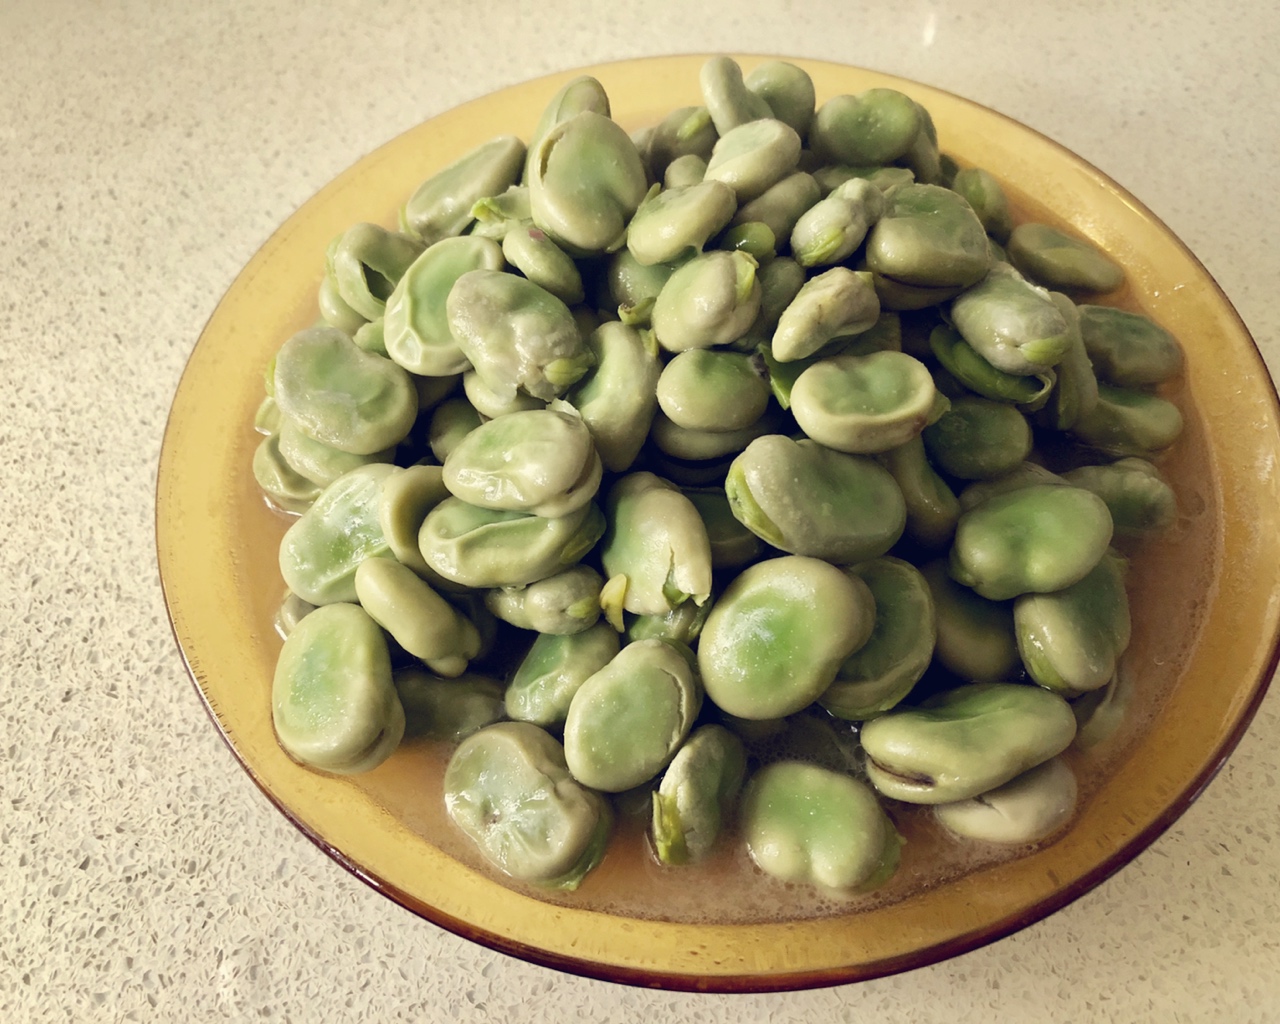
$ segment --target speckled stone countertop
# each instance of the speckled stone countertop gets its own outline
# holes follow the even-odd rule
[[[813,992],[752,998],[662,994],[571,977],[492,953],[416,918],[342,870],[289,825],[256,789],[218,737],[187,677],[167,621],[156,569],[153,521],[155,470],[169,402],[202,326],[241,267],[289,214],[344,167],[429,115],[530,76],[607,60],[672,52],[772,52],[865,65],[957,92],[1019,119],[1071,148],[1133,191],[1191,247],[1230,296],[1275,371],[1280,365],[1280,244],[1277,7],[1262,1],[1212,9],[1203,3],[1029,2],[852,4],[833,0],[494,4],[361,0],[165,3],[154,0],[16,0],[0,5],[0,238],[0,480],[0,927],[0,1021],[393,1020],[807,1021],[1274,1021],[1280,1018],[1280,694],[1272,693],[1230,761],[1189,811],[1129,867],[1063,911],[994,945],[907,975]]]

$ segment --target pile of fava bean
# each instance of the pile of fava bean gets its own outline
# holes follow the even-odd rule
[[[361,222],[334,239],[325,256],[319,323],[285,340],[268,372],[253,473],[272,504],[297,515],[279,549],[287,595],[277,622],[285,638],[272,688],[275,734],[292,759],[327,773],[365,772],[391,755],[407,734],[455,742],[438,799],[487,860],[520,882],[572,890],[602,858],[621,807],[643,801],[653,855],[668,866],[700,861],[723,843],[742,844],[762,873],[832,892],[868,892],[895,873],[902,841],[893,818],[926,804],[958,842],[1026,844],[1050,837],[1072,817],[1078,784],[1061,753],[1114,727],[1119,659],[1131,639],[1124,550],[1175,519],[1175,496],[1152,460],[1181,432],[1180,410],[1156,391],[1183,368],[1180,343],[1149,318],[1088,301],[1120,287],[1124,271],[1094,246],[1046,224],[1016,223],[997,178],[940,154],[930,114],[905,94],[882,87],[817,103],[809,75],[784,61],[743,70],[723,56],[701,68],[702,101],[632,136],[614,121],[601,83],[581,76],[554,95],[528,141],[499,136],[430,177],[404,202],[397,231]],[[840,764],[780,741],[799,720],[824,728],[848,757]]]

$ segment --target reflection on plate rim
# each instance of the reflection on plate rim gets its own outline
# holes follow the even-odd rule
[[[227,745],[257,785],[294,825],[347,870],[409,909],[463,937],[526,960],[581,975],[622,982],[675,989],[755,992],[807,988],[872,978],[934,963],[994,941],[1045,917],[1089,891],[1139,854],[1186,810],[1221,767],[1249,726],[1280,660],[1280,634],[1274,600],[1269,608],[1271,636],[1258,650],[1256,678],[1236,692],[1248,699],[1230,709],[1230,728],[1217,731],[1210,755],[1149,822],[1090,868],[1029,905],[895,955],[841,964],[781,966],[781,957],[769,969],[710,972],[605,960],[532,943],[447,912],[376,872],[340,848],[294,810],[236,743],[202,672],[202,651],[193,650],[182,603],[174,510],[183,500],[173,488],[175,450],[181,445],[183,387],[202,347],[198,343],[183,375],[165,433],[157,482],[157,546],[166,603],[173,629],[197,692]],[[367,176],[376,159],[397,152],[446,120],[457,129],[469,112],[484,124],[484,114],[519,95],[539,109],[559,85],[578,74],[593,74],[602,79],[617,103],[609,77],[665,68],[669,79],[681,76],[680,92],[696,91],[696,71],[706,55],[635,59],[572,70],[521,83],[444,112],[386,144],[334,179],[285,222],[238,276],[201,334],[201,343],[212,334],[225,307],[232,306],[251,273],[263,269],[294,226],[356,178]],[[1182,242],[1135,198],[1088,163],[1028,127],[959,96],[893,76],[822,62],[788,58],[819,77],[838,81],[863,79],[854,88],[885,84],[934,102],[956,105],[1015,133],[1048,145],[1066,165],[1125,205],[1191,265],[1191,270],[1211,286],[1210,306],[1246,343],[1235,356],[1253,366],[1270,426],[1267,438],[1275,445],[1276,391],[1255,344],[1221,289]],[[806,921],[794,926],[667,926],[657,922],[634,921],[635,929],[689,938],[705,933],[717,939],[735,938],[754,930],[771,946],[791,928],[805,931]],[[564,927],[583,913],[545,905],[545,926]],[[593,914],[596,928],[615,928],[622,919]],[[615,961],[625,961],[627,950],[614,944],[610,949]],[[744,65],[762,58],[742,55]],[[745,949],[737,949],[741,963],[746,963]],[[819,86],[819,101],[831,92]],[[939,118],[939,130],[945,135],[948,126]]]

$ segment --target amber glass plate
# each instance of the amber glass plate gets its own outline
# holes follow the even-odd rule
[[[716,886],[703,876],[658,873],[634,850],[614,850],[578,893],[550,898],[502,884],[450,831],[431,780],[442,754],[408,745],[368,776],[342,780],[299,768],[279,749],[272,731],[268,693],[279,643],[271,622],[282,591],[275,551],[286,521],[264,505],[251,476],[254,413],[263,395],[263,369],[286,337],[314,320],[325,247],[334,236],[360,220],[395,226],[397,209],[424,177],[499,132],[527,136],[552,93],[579,71],[548,76],[475,100],[420,125],[358,162],[294,214],[244,269],[218,307],[194,350],[174,400],[160,459],[157,502],[158,559],[173,628],[196,686],[218,728],[250,776],[292,822],[347,869],[405,907],[467,938],[536,963],[609,980],[682,989],[757,992],[855,981],[936,962],[1023,928],[1081,895],[1134,857],[1183,812],[1237,744],[1264,692],[1276,665],[1280,545],[1280,437],[1275,390],[1258,351],[1229,302],[1194,256],[1133,196],[1072,153],[1016,122],[962,98],[886,75],[828,63],[796,61],[813,76],[819,99],[885,85],[909,93],[932,113],[943,152],[998,173],[1022,215],[1058,219],[1113,254],[1128,270],[1126,290],[1106,300],[1145,312],[1179,335],[1187,351],[1186,375],[1173,392],[1189,423],[1185,436],[1164,466],[1176,485],[1182,515],[1174,529],[1134,560],[1135,639],[1128,660],[1137,695],[1127,728],[1079,763],[1086,781],[1084,804],[1068,832],[1043,849],[1001,863],[957,854],[927,825],[912,826],[901,874],[878,901],[817,907],[764,880],[753,882],[777,908],[773,920],[759,918],[751,892],[725,888],[720,906],[692,899]],[[627,61],[582,70],[604,83],[617,120],[631,131],[656,122],[674,107],[698,103],[699,55]],[[763,58],[741,57],[747,71]]]

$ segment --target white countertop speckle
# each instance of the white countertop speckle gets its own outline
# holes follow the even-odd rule
[[[1275,372],[1280,368],[1279,63],[1280,11],[1273,3],[951,2],[846,3],[834,0],[489,4],[363,0],[167,3],[156,0],[17,0],[0,6],[0,238],[0,481],[0,1021],[364,1020],[745,1022],[1264,1021],[1280,1020],[1280,695],[1271,694],[1227,766],[1175,826],[1116,876],[1052,917],[988,947],[910,974],[801,994],[737,997],[656,993],[571,977],[493,953],[420,920],[346,873],[297,832],[261,795],[220,740],[188,679],[161,600],[153,533],[155,472],[168,405],[203,325],[243,264],[303,201],[358,158],[420,121],[465,100],[540,74],[620,58],[679,52],[773,53],[863,65],[950,90],[1010,115],[1069,147],[1132,191],[1186,242],[1225,289]]]

